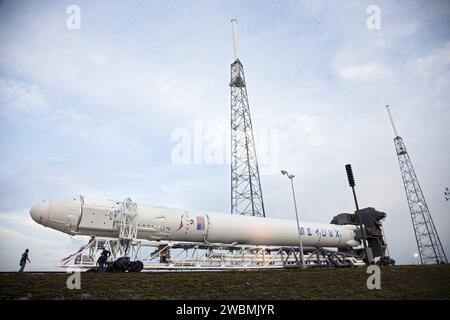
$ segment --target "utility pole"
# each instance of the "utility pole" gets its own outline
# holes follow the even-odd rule
[[[239,52],[237,44],[236,18],[231,19],[232,25],[234,56],[235,60],[231,65],[231,79],[230,83],[231,91],[231,146],[232,150],[231,169],[231,213],[259,217],[265,217],[265,212],[259,171],[254,138],[246,85],[243,66],[239,58]]]
[[[402,138],[398,134],[388,105],[386,105],[387,110],[393,129],[395,137],[394,143],[401,173],[414,231],[416,241],[419,253],[420,260],[422,264],[437,263],[449,263],[444,251],[434,223],[423,193],[405,145]]]

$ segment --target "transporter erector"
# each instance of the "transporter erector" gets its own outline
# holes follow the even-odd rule
[[[130,241],[121,254],[128,255],[128,247],[140,240],[149,241],[156,247],[163,247],[163,244],[171,243],[164,250],[160,250],[159,254],[166,254],[171,247],[185,248],[188,244],[192,247],[212,248],[223,247],[230,249],[254,248],[263,249],[265,254],[266,248],[282,248],[285,253],[288,247],[298,251],[299,231],[305,250],[324,248],[335,248],[340,252],[359,252],[354,249],[360,245],[361,233],[356,222],[355,214],[343,214],[336,216],[330,224],[314,222],[300,221],[300,230],[298,231],[296,221],[238,215],[155,206],[134,203],[128,198],[123,201],[118,201],[88,196],[76,196],[69,198],[42,201],[31,207],[30,214],[34,221],[46,227],[71,235],[94,236],[100,239],[119,239],[121,243]],[[370,207],[360,211],[367,213],[362,215],[365,219],[366,231],[374,256],[384,256],[385,243],[380,235],[381,223],[378,222],[386,216]],[[110,242],[104,241],[96,244],[96,250],[104,249],[106,243],[114,250],[115,245]],[[160,261],[171,264],[166,258]],[[120,258],[114,255],[114,259]],[[316,263],[320,263],[319,257]]]

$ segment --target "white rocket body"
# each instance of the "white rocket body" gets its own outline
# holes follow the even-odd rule
[[[137,204],[138,239],[159,240],[240,244],[278,246],[298,246],[299,240],[297,226],[295,220],[287,220],[253,217],[237,215],[170,208]],[[118,227],[114,222],[122,207],[122,202],[105,199],[79,196],[60,200],[43,201],[33,206],[30,211],[31,216],[38,224],[72,235],[92,235],[108,237],[118,237]],[[359,241],[355,237],[356,226],[350,225],[337,225],[300,221],[303,246],[308,247],[354,247],[359,245]]]

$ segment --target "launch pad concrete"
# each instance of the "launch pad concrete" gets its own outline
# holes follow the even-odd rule
[[[130,273],[80,273],[80,289],[67,289],[67,281],[71,274],[63,273],[0,273],[0,299],[201,299],[261,299],[265,300],[288,299],[450,299],[450,265],[435,265],[393,266],[381,268],[381,290],[369,290],[366,284],[368,276],[365,267],[336,269],[276,270],[205,272],[152,272]]]

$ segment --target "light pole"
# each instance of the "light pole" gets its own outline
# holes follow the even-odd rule
[[[292,191],[293,195],[294,205],[296,217],[297,226],[299,238],[300,257],[302,268],[306,267],[304,259],[303,251],[302,236],[299,223],[298,213],[294,188],[293,179],[296,175],[289,175],[287,171],[285,170],[281,170],[281,174],[286,176],[290,179],[291,183]]]

